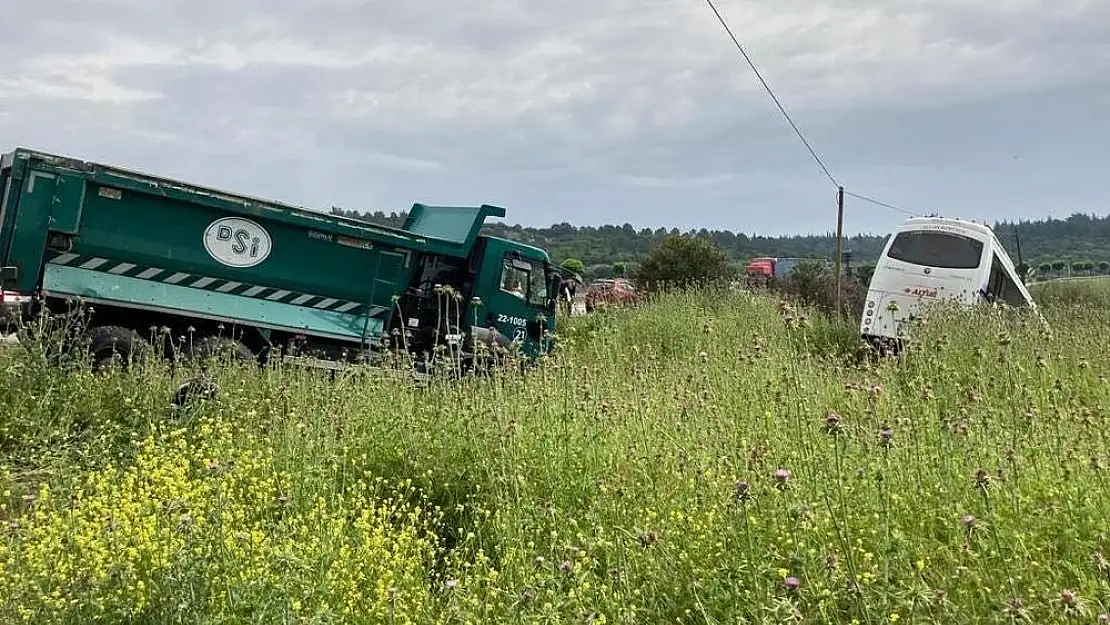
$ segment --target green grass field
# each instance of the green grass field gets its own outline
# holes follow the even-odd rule
[[[1081,305],[1091,307],[1110,307],[1110,276],[1095,276],[1089,277],[1065,278],[1033,283],[1028,287],[1032,295],[1039,302],[1044,301],[1051,305],[1061,305],[1072,306]]]
[[[526,375],[415,387],[401,381],[226,367],[216,371],[221,395],[180,414],[170,411],[169,398],[183,374],[158,363],[106,374],[57,370],[32,349],[12,348],[0,355],[0,522],[0,621],[7,623],[995,623],[1096,623],[1110,608],[1110,435],[1107,428],[1110,308],[1046,298],[1053,336],[993,312],[935,319],[918,330],[919,343],[899,359],[870,364],[854,357],[851,327],[781,311],[775,301],[687,293],[663,298],[641,311],[573,319],[563,331],[564,353]]]

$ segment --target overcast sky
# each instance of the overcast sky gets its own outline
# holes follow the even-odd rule
[[[506,206],[508,221],[525,225],[631,223],[637,227],[723,228],[764,234],[825,232],[835,228],[835,191],[790,129],[703,0],[424,0],[419,2],[338,0],[42,0],[10,3],[0,21],[0,151],[24,145],[321,209],[398,210],[414,202]],[[851,190],[911,209],[981,219],[1030,217],[1110,210],[1106,153],[1110,132],[1110,0],[719,0],[717,6],[837,179]],[[904,216],[848,198],[846,230],[885,232]]]

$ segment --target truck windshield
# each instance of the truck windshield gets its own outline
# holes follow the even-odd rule
[[[918,265],[941,268],[958,269],[972,269],[980,266],[984,244],[973,238],[958,234],[929,231],[900,232],[895,238],[887,254],[889,258]]]

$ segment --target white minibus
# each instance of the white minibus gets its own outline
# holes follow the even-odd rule
[[[921,302],[947,300],[970,305],[982,300],[1004,303],[1010,306],[1031,308],[1041,322],[1045,323],[1009,256],[992,230],[986,225],[954,218],[932,217],[915,217],[907,220],[890,236],[878,261],[870,283],[860,324],[860,337],[877,347],[900,349],[905,333],[904,325],[918,314]]]

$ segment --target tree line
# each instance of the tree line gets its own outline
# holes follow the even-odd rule
[[[596,226],[575,226],[565,222],[542,228],[488,222],[483,233],[520,241],[546,249],[556,263],[564,263],[569,260],[589,278],[631,275],[666,238],[677,235],[704,240],[723,253],[726,262],[734,269],[741,269],[750,259],[761,256],[832,259],[837,248],[834,233],[772,237],[725,230],[661,228],[636,228],[630,224]],[[1036,277],[1110,274],[1110,252],[1110,217],[1076,212],[1065,219],[1050,218],[1037,220],[999,221],[992,226],[1013,260],[1033,269]],[[865,274],[878,257],[888,235],[859,234],[844,239],[844,249],[850,252],[852,264]],[[391,227],[402,227],[407,212],[363,212],[335,207],[331,213]]]

